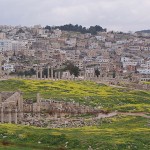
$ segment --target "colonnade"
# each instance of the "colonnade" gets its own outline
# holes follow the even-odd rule
[[[50,79],[54,80],[52,79],[58,80],[56,79],[60,80],[61,78],[61,72],[54,72],[54,69],[49,67],[48,65],[47,72],[47,76],[43,76],[43,68],[41,67],[37,68],[36,71],[36,79],[41,79],[41,81],[44,77],[44,79],[48,78],[46,79]],[[51,69],[51,73],[50,71]]]

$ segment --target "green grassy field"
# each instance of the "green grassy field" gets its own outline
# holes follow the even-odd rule
[[[0,81],[0,91],[14,91],[19,90],[23,92],[24,99],[29,99],[36,100],[36,96],[37,92],[39,92],[43,98],[52,98],[57,100],[68,101],[73,101],[78,102],[82,104],[100,107],[101,109],[113,111],[115,110],[122,111],[127,112],[125,111],[136,112],[150,112],[150,91],[133,91],[123,88],[114,88],[104,85],[88,81],[84,82],[84,81],[50,81],[44,80],[40,81],[34,80],[7,80],[3,81]]]
[[[65,129],[45,129],[33,127],[15,125],[7,124],[0,125],[0,149],[17,150],[31,150],[35,149],[52,150],[63,150],[67,149],[71,150],[87,150],[90,145],[94,150],[146,150],[150,149],[150,128],[148,119],[143,118],[139,117],[130,117],[119,116],[109,119],[102,119],[99,126],[91,127],[76,128],[72,129],[71,128]],[[67,148],[65,146],[67,141]]]
[[[146,81],[148,82],[142,82],[145,84],[150,84],[150,81]]]
[[[150,150],[150,120],[142,117],[124,116],[116,116],[116,117],[104,119],[99,120],[99,125],[95,126],[79,128],[51,129],[33,127],[17,125],[9,124],[0,124],[0,150],[67,150],[88,150],[90,145],[94,150]],[[25,80],[7,80],[3,81],[0,81],[0,91],[15,91],[19,90],[23,92],[24,99],[29,99],[36,100],[36,93],[39,92],[43,98],[52,98],[57,100],[68,101],[75,101],[83,104],[100,107],[105,110],[109,110],[111,111],[116,110],[128,112],[128,111],[135,112],[147,112],[148,115],[150,111],[150,92],[142,91],[131,91],[127,89],[123,88],[114,88],[92,82],[76,81],[47,81]]]

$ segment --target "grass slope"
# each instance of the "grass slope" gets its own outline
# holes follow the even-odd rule
[[[131,91],[127,89],[115,88],[114,88],[100,84],[97,84],[93,82],[87,81],[62,81],[64,80],[58,81],[49,81],[25,80],[7,80],[3,81],[0,81],[0,91],[13,91],[20,90],[24,93],[23,95],[25,99],[30,99],[35,100],[36,98],[36,93],[39,92],[42,96],[44,98],[52,98],[57,100],[70,101],[74,101],[79,102],[83,104],[102,107],[102,109],[111,110],[111,111],[116,110],[121,111],[142,112],[150,112],[150,92],[142,91]]]
[[[65,150],[66,141],[67,143],[67,149],[72,150],[87,150],[90,145],[94,150],[146,150],[150,149],[150,129],[148,125],[148,120],[144,118],[138,117],[128,117],[118,116],[110,119],[103,119],[99,126],[93,127],[89,127],[70,129],[43,129],[34,127],[20,126],[13,125],[7,124],[0,125],[0,149],[17,150],[31,150],[35,149],[52,150]]]

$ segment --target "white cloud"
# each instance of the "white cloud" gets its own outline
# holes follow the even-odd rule
[[[0,24],[20,25],[32,25],[36,24],[49,25],[62,25],[67,23],[80,24],[84,26],[96,25],[96,24],[100,25],[105,28],[124,31],[134,30],[149,29],[150,19],[149,13],[150,13],[150,0],[57,0],[59,1],[53,0],[0,0],[0,11],[1,9],[0,18]]]

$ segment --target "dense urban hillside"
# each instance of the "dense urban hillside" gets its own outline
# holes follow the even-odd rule
[[[31,150],[35,149],[44,150],[65,150],[69,149],[74,150],[86,150],[91,147],[94,150],[146,150],[150,149],[150,132],[149,123],[147,119],[139,117],[129,117],[119,116],[109,119],[101,119],[99,126],[88,127],[78,128],[54,129],[45,129],[25,126],[15,125],[6,124],[0,125],[0,150],[6,149],[11,150]]]
[[[124,112],[150,112],[150,92],[146,91],[131,90],[124,88],[115,88],[107,86],[102,84],[98,84],[93,82],[87,81],[68,81],[62,80],[58,81],[44,80],[39,81],[37,80],[19,80],[13,79],[15,80],[8,80],[0,81],[0,91],[15,91],[19,90],[23,92],[23,95],[24,99],[36,100],[36,94],[39,92],[43,98],[48,99],[53,99],[63,101],[69,101],[74,102],[72,101],[78,102],[82,104],[89,105],[94,107],[98,107],[101,109],[110,111],[114,111],[116,110]]]

